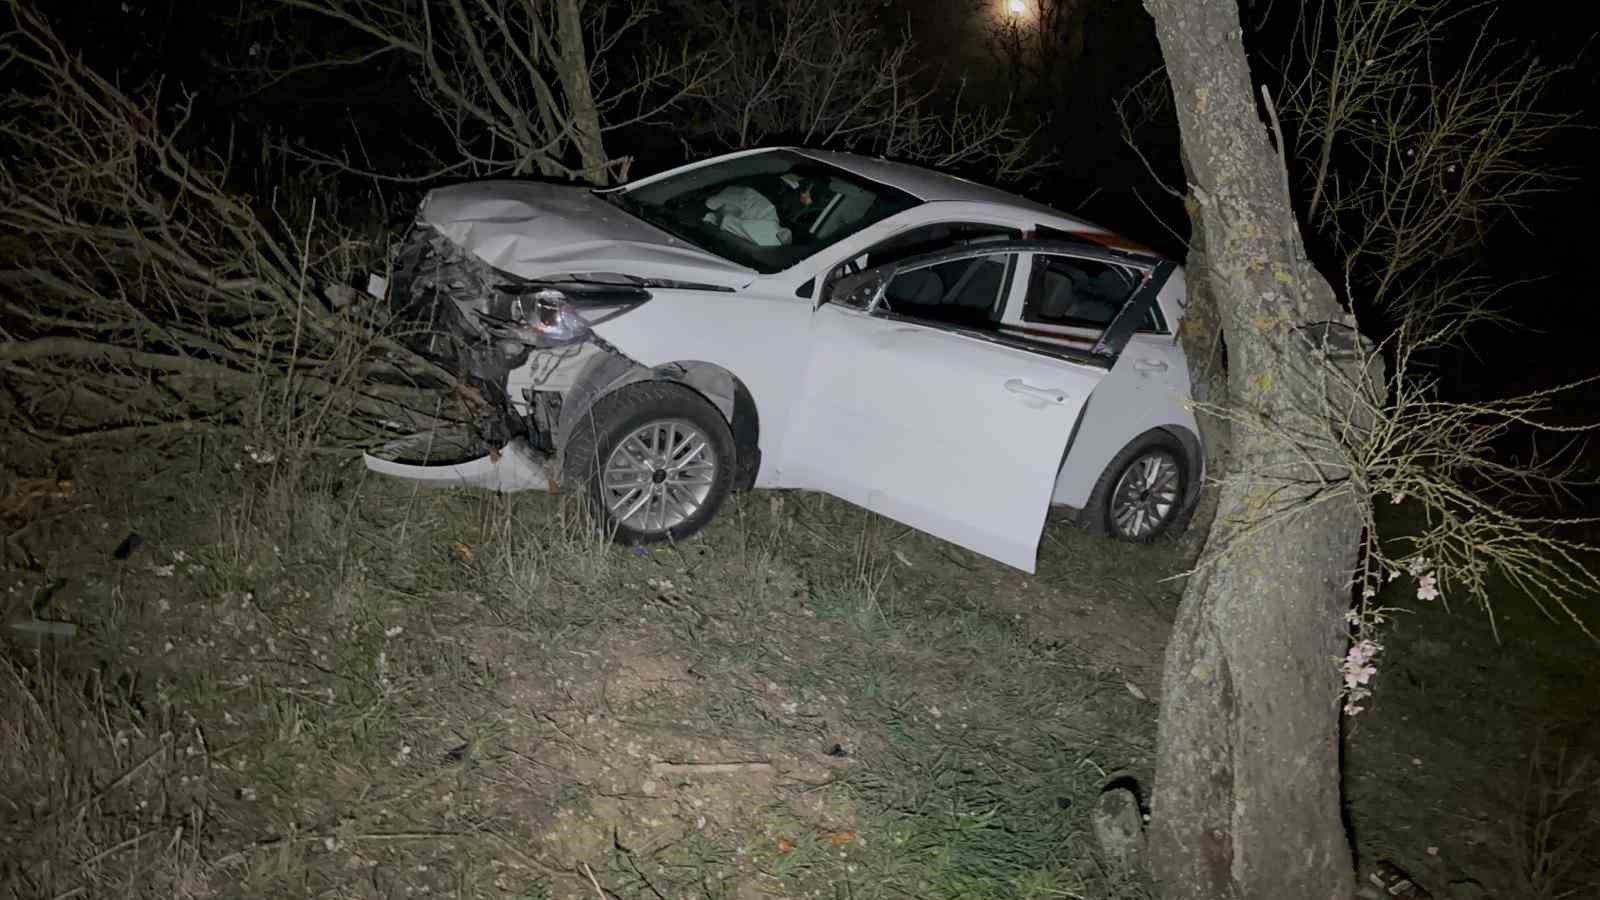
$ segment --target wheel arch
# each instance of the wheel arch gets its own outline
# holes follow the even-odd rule
[[[1188,522],[1196,507],[1204,480],[1204,451],[1198,434],[1186,427],[1179,425],[1166,425],[1154,430],[1164,431],[1174,438],[1183,446],[1187,459],[1189,476],[1181,508],[1177,518],[1171,527],[1174,532],[1187,528]]]
[[[1184,423],[1164,422],[1143,429],[1124,441],[1107,440],[1100,435],[1086,435],[1077,429],[1069,443],[1062,468],[1056,483],[1052,504],[1081,509],[1086,505],[1095,485],[1113,459],[1126,448],[1152,434],[1162,433],[1177,441],[1184,450],[1189,474],[1180,521],[1186,519],[1198,498],[1204,475],[1204,453],[1197,431]]]
[[[760,417],[753,395],[746,384],[729,370],[714,363],[698,360],[676,361],[649,368],[616,353],[606,352],[598,355],[577,378],[563,403],[557,446],[565,447],[573,429],[581,422],[599,400],[631,385],[644,382],[665,382],[677,384],[692,390],[717,409],[728,424],[734,440],[737,457],[733,486],[737,491],[753,486],[760,464]]]

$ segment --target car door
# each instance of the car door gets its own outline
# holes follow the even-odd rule
[[[1056,482],[1054,503],[1083,507],[1107,464],[1130,442],[1151,429],[1181,424],[1191,433],[1197,430],[1185,405],[1188,400],[1187,366],[1160,302],[1152,302],[1083,413]],[[1144,269],[1139,264],[1098,247],[1065,245],[1060,252],[1034,254],[1029,262],[1026,293],[1015,298],[1005,318],[1006,330],[1069,346],[1092,347],[1098,343],[1119,310],[1144,286]],[[1181,291],[1182,281],[1167,280],[1163,288]]]
[[[1038,540],[1066,442],[1088,396],[1114,363],[1116,355],[1077,350],[1004,333],[999,326],[1010,299],[1021,287],[1015,274],[1033,243],[1007,241],[916,258],[839,280],[813,315],[810,357],[784,449],[784,483],[824,491],[1027,572],[1035,570]],[[1003,273],[988,310],[981,303],[997,271]],[[965,261],[982,262],[981,272],[959,266]]]

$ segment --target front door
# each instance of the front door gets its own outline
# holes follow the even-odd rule
[[[783,453],[783,484],[824,491],[1017,568],[1034,572],[1038,541],[1067,440],[1089,394],[1104,376],[1111,362],[1005,335],[999,328],[1021,254],[1000,248],[968,250],[893,265],[876,289],[853,305],[838,293],[814,313],[810,359]]]

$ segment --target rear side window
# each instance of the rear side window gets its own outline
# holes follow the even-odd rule
[[[1129,269],[1100,261],[1061,256],[1040,255],[1035,257],[1022,314],[1023,323],[1029,324],[1087,329],[1104,329],[1139,288],[1142,276]],[[1153,305],[1140,331],[1162,333],[1165,329]]]

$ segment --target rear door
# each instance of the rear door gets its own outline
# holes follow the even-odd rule
[[[1008,241],[907,260],[823,286],[826,298],[812,319],[811,354],[781,462],[783,484],[824,491],[1025,571],[1034,571],[1039,537],[1066,442],[1087,398],[1115,362],[1116,352],[1095,352],[1035,341],[1003,330],[1004,312],[1024,286],[1019,276],[1035,243]]]

